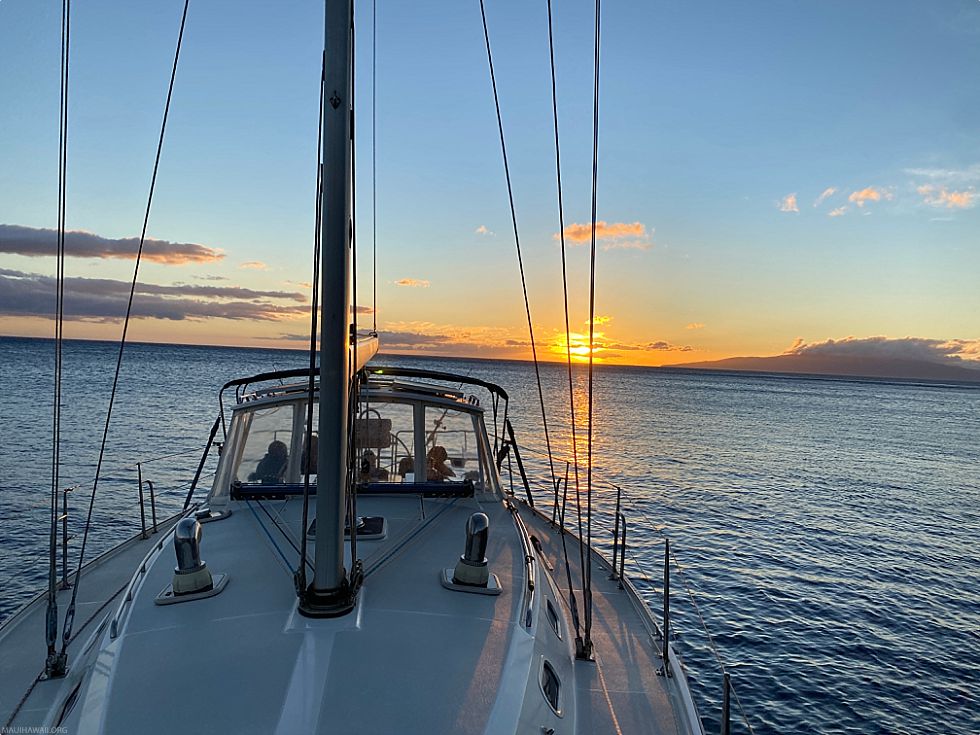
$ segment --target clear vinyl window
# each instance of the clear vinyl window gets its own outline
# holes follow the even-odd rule
[[[473,415],[448,408],[427,406],[425,415],[427,480],[431,482],[462,482],[467,479],[482,488],[485,478],[485,471],[482,460],[481,444],[478,438],[475,421]]]
[[[294,416],[294,404],[288,404],[256,410],[252,413],[247,435],[239,463],[236,480],[248,484],[277,485],[286,481],[292,455]]]

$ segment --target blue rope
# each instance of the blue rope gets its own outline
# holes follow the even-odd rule
[[[286,556],[258,515],[254,507],[250,501],[246,499],[246,504],[252,512],[256,520],[286,565],[290,567],[289,559]]]
[[[453,499],[439,511],[427,520],[407,537],[390,551],[370,568],[364,572],[365,579],[391,558],[435,520],[456,503],[458,499]]]

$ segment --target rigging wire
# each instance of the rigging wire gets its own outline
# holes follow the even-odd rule
[[[78,590],[80,586],[81,572],[98,486],[119,379],[141,259],[163,145],[188,10],[189,0],[185,0],[181,20],[172,69],[158,142],[139,244],[136,255],[133,275],[122,332],[96,469],[78,560],[75,585],[65,618],[61,653],[65,655],[71,636],[71,631],[75,614]]]
[[[372,151],[372,233],[373,243],[372,266],[373,292],[372,315],[373,319],[372,328],[372,334],[377,335],[377,144],[376,127],[377,117],[376,113],[377,101],[377,0],[372,0],[372,59],[371,63],[372,75],[372,125],[371,129]]]
[[[523,262],[510,173],[498,94],[493,64],[484,0],[479,0],[495,107],[511,216],[528,327],[544,432],[549,459],[552,486],[555,486],[557,482],[552,452],[536,347]]]
[[[65,232],[67,168],[68,100],[70,26],[70,0],[62,1],[59,133],[57,227],[57,276],[54,377],[52,417],[52,459],[51,482],[48,596],[45,633],[47,649],[46,674],[57,676],[65,674],[65,660],[56,653],[58,628],[57,591],[56,587],[57,571],[57,548],[58,494],[60,482],[60,441],[62,389],[64,300],[65,262]]]
[[[562,185],[559,128],[557,105],[557,91],[553,31],[552,8],[551,0],[547,0],[549,46],[557,185],[559,229],[566,338],[566,351],[573,461],[576,498],[580,536],[582,527],[581,494],[577,445],[577,435],[572,366],[570,346],[570,324],[563,207],[563,189]],[[582,643],[577,602],[572,585],[565,534],[561,534],[571,609],[576,637],[577,648]],[[567,504],[567,466],[561,513],[561,528],[564,529],[565,512]],[[585,549],[579,544],[580,564],[584,574],[585,564]]]
[[[595,275],[597,200],[599,115],[600,28],[601,12],[601,0],[595,1],[594,69],[592,179],[591,222],[589,321],[588,409],[588,439],[587,492],[587,545],[591,549],[593,451],[593,430],[594,418],[593,405],[595,294]],[[592,571],[590,563],[586,568],[585,601],[585,623],[586,645],[591,650],[592,604]]]
[[[301,528],[301,546],[299,559],[294,579],[298,596],[302,598],[307,592],[306,564],[308,544],[307,531],[309,520],[310,477],[312,468],[319,459],[314,457],[313,434],[313,425],[315,378],[317,366],[317,336],[320,284],[320,267],[322,171],[323,106],[325,77],[325,49],[321,64],[321,74],[319,95],[317,135],[317,162],[314,245],[311,303],[311,321],[309,355],[309,368],[306,430],[304,441],[306,449],[306,462],[303,468],[304,476],[303,501]]]

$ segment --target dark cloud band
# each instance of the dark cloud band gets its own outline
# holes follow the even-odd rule
[[[164,286],[152,284],[138,284],[133,306],[133,317],[172,320],[196,320],[212,318],[273,321],[293,320],[309,314],[309,305],[296,303],[306,298],[300,293],[257,291],[235,287],[220,287],[185,285]],[[65,282],[65,318],[74,321],[117,321],[125,315],[130,283],[108,279],[67,278]],[[0,316],[30,316],[50,318],[54,314],[56,281],[53,277],[0,268]],[[289,300],[288,304],[275,303],[276,300]]]
[[[65,252],[67,257],[107,259],[135,259],[140,241],[136,237],[113,239],[82,231],[67,231],[65,237]],[[52,229],[27,227],[18,225],[0,224],[0,252],[30,257],[53,256],[57,254],[57,232]],[[190,263],[206,263],[218,261],[224,258],[224,254],[218,250],[194,243],[181,243],[147,238],[144,242],[142,258],[146,261],[169,265],[182,265]]]

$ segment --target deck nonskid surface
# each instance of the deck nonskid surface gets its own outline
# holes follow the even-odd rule
[[[418,500],[376,498],[359,503],[359,512],[385,514],[389,524],[386,540],[359,542],[359,553],[368,571],[357,629],[338,633],[332,644],[347,665],[316,672],[304,669],[302,647],[281,662],[281,683],[287,686],[275,709],[279,714],[264,722],[273,732],[298,721],[322,722],[324,704],[335,714],[363,699],[365,685],[376,694],[371,712],[347,712],[353,722],[364,716],[362,732],[381,732],[410,713],[410,721],[458,731],[481,732],[503,674],[503,656],[513,631],[524,560],[505,543],[494,549],[494,570],[507,591],[501,599],[447,593],[435,582],[440,566],[451,566],[462,547],[464,519],[478,506],[470,501]],[[658,646],[629,595],[608,578],[609,568],[592,554],[594,662],[577,662],[575,671],[577,731],[581,733],[685,733],[675,716],[667,681],[655,674],[661,663]],[[295,553],[282,534],[286,532],[298,546],[301,530],[298,501],[263,503],[268,511],[239,504],[232,519],[205,526],[204,554],[218,571],[233,571],[230,589],[207,605],[186,609],[195,619],[209,607],[225,608],[254,583],[249,572],[262,565],[256,553],[273,563],[259,577],[287,585]],[[0,631],[0,725],[5,722],[44,665],[44,603],[42,599]],[[115,609],[119,594],[144,555],[162,536],[135,542],[104,558],[82,581],[73,655],[101,620]],[[220,621],[234,620],[235,637],[280,639],[263,657],[263,670],[270,675],[286,637],[300,643],[288,630],[303,623],[276,601],[267,588],[254,590],[269,609],[255,617],[239,618],[241,599],[228,609],[196,621],[203,639],[187,650],[213,650]],[[129,630],[132,651],[143,662],[162,659],[156,643],[162,615],[178,625],[182,606],[155,609],[150,600],[139,603]],[[547,522],[523,507],[520,512],[530,532],[541,541],[542,554],[554,569],[552,574],[567,599],[560,533]],[[14,724],[38,724],[61,695],[59,682],[40,682],[34,689]],[[570,533],[566,539],[579,608],[583,609],[578,541]],[[250,550],[217,544],[220,537],[245,524],[254,530],[238,539],[251,545]],[[495,519],[492,540],[509,524],[506,512],[497,504],[487,509]],[[406,677],[397,661],[426,660],[431,664]],[[145,684],[132,680],[130,693],[136,702],[144,700]],[[296,683],[323,680],[326,687],[316,692]],[[149,584],[161,586],[171,565],[169,552],[160,578]],[[60,593],[59,606],[62,616],[70,593]],[[440,705],[432,708],[431,691],[441,691]],[[301,712],[313,706],[320,714]]]
[[[619,588],[616,581],[609,580],[610,567],[592,555],[585,555],[592,565],[592,582],[594,662],[576,661],[577,723],[579,733],[650,733],[670,735],[687,731],[677,719],[667,680],[656,674],[662,663],[659,647],[627,592]],[[559,586],[566,604],[568,593],[560,531],[549,522],[522,506],[522,514],[529,531],[540,540],[543,555],[554,568],[552,575]],[[573,586],[582,618],[584,614],[579,543],[573,534],[565,534]]]
[[[70,665],[97,625],[114,610],[119,597],[142,559],[152,547],[165,537],[174,521],[160,523],[158,533],[145,540],[137,538],[96,559],[83,573],[78,595],[72,642],[68,649]],[[8,620],[0,630],[0,727],[6,724],[14,710],[43,670],[46,656],[45,631],[46,601],[43,596],[34,600]],[[63,680],[39,681],[20,711],[14,724],[39,724],[57,698]],[[72,593],[71,589],[58,592],[59,628],[63,621]]]

